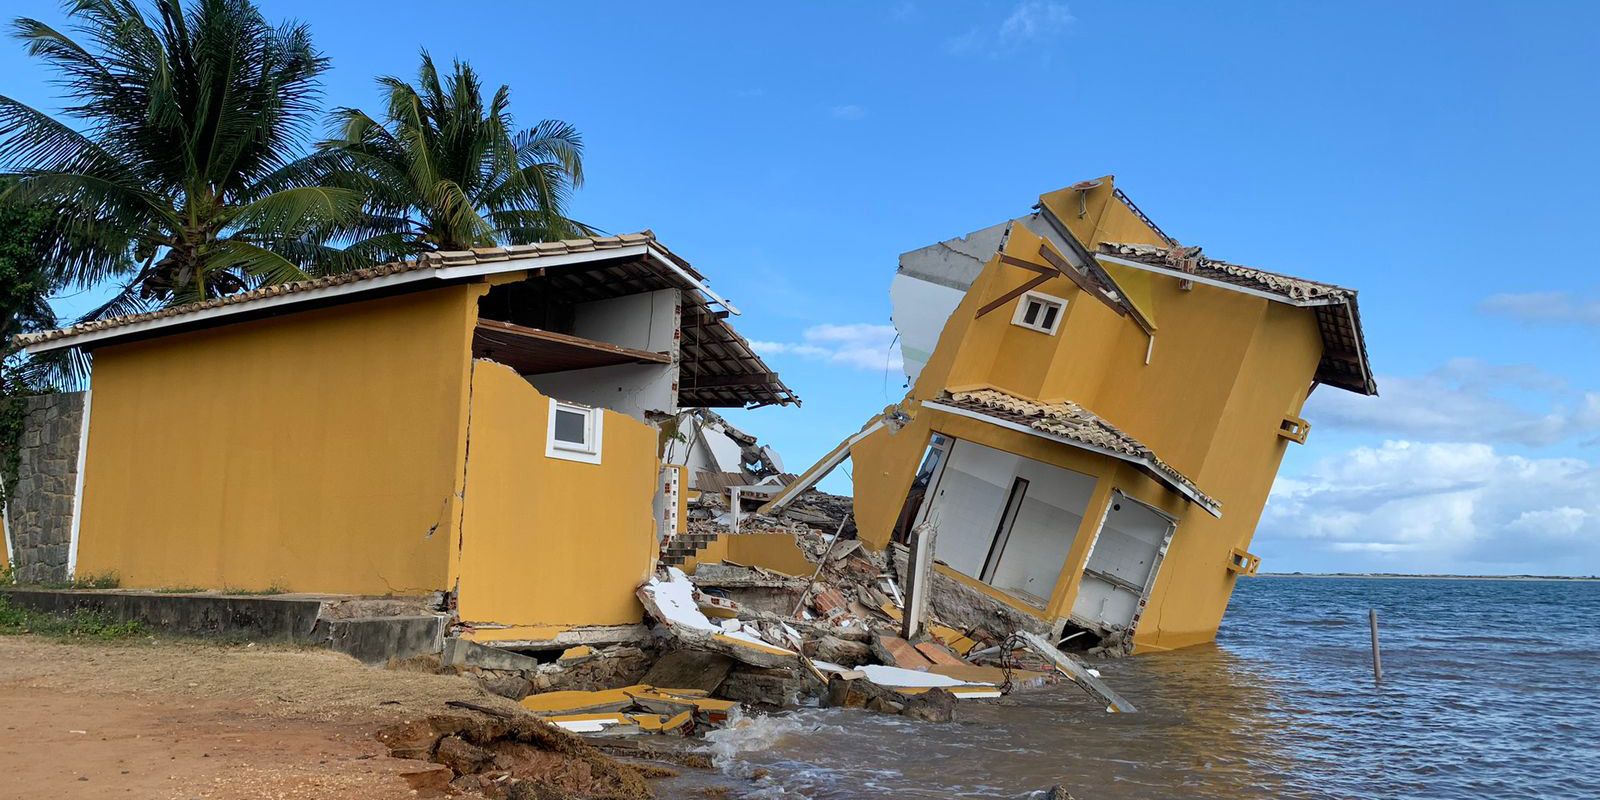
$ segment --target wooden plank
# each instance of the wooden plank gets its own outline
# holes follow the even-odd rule
[[[646,351],[605,342],[493,320],[478,320],[477,329],[496,332],[530,340],[534,340],[627,357],[642,363],[671,364],[671,356],[666,353]]]
[[[998,259],[1003,263],[1043,274],[1048,274],[1052,271],[1051,267],[1044,266],[1008,255],[1001,253]]]
[[[680,389],[685,390],[708,388],[719,388],[765,386],[774,385],[777,381],[777,374],[770,372],[723,375],[696,375],[680,381]]]
[[[1059,272],[1077,285],[1080,289],[1104,303],[1120,316],[1127,316],[1127,310],[1123,305],[1114,300],[1100,288],[1089,282],[1085,276],[1042,243],[1040,249],[1040,255],[1052,264]]]
[[[1062,653],[1048,641],[1036,634],[1028,631],[1018,631],[1017,635],[1033,649],[1053,662],[1065,674],[1081,687],[1096,695],[1108,703],[1107,711],[1115,713],[1133,713],[1138,710],[1097,677],[1089,673],[1084,667]]]
[[[1054,276],[1050,274],[1040,274],[1021,285],[1009,291],[997,299],[980,308],[974,318],[980,318],[1049,280]]]

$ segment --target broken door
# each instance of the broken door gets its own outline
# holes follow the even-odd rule
[[[926,519],[939,528],[937,559],[960,572],[983,581],[1037,607],[1047,605],[1094,488],[1093,477],[964,440],[954,441],[918,521]]]
[[[1173,519],[1150,507],[1115,491],[1100,531],[1092,547],[1073,606],[1071,617],[1074,622],[1099,629],[1132,628],[1152,587],[1175,526]]]

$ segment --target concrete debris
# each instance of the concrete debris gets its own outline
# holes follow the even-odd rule
[[[736,721],[741,712],[771,712],[818,704],[900,715],[930,723],[951,721],[959,704],[1071,680],[1113,711],[1135,710],[1075,657],[1052,647],[1048,625],[948,575],[942,566],[924,564],[920,588],[908,579],[906,550],[872,551],[847,534],[848,506],[828,509],[829,530],[795,521],[786,510],[779,521],[747,516],[748,531],[790,535],[814,568],[809,579],[730,562],[693,564],[693,576],[676,566],[664,566],[636,590],[650,627],[647,640],[605,647],[578,645],[523,654],[463,641],[446,651],[458,669],[477,672],[490,692],[520,700],[523,707],[563,730],[612,743],[623,737],[689,737]],[[479,763],[482,754],[452,742],[442,750],[456,774]],[[926,606],[913,635],[904,637],[908,586]]]
[[[657,686],[668,686],[683,689],[695,689],[710,693],[716,691],[735,663],[731,657],[713,652],[690,650],[673,650],[663,654],[643,677],[642,683]]]

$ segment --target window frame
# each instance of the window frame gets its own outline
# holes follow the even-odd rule
[[[603,442],[603,411],[599,408],[550,398],[547,426],[547,457],[584,463],[600,464]],[[584,442],[576,443],[556,438],[556,423],[558,412],[580,413],[585,419],[585,433]]]
[[[1058,332],[1068,304],[1065,298],[1034,291],[1028,291],[1021,294],[1011,324],[1030,330],[1052,336]],[[1032,300],[1041,304],[1041,314],[1045,314],[1051,306],[1056,306],[1056,313],[1052,324],[1048,326],[1026,322],[1024,318]]]

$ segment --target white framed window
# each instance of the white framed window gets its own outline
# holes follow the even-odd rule
[[[1012,321],[1016,325],[1050,335],[1054,335],[1058,328],[1065,309],[1066,299],[1030,291],[1025,293],[1021,297]]]
[[[553,399],[550,400],[546,457],[597,464],[601,461],[603,425],[603,413],[601,409]]]

